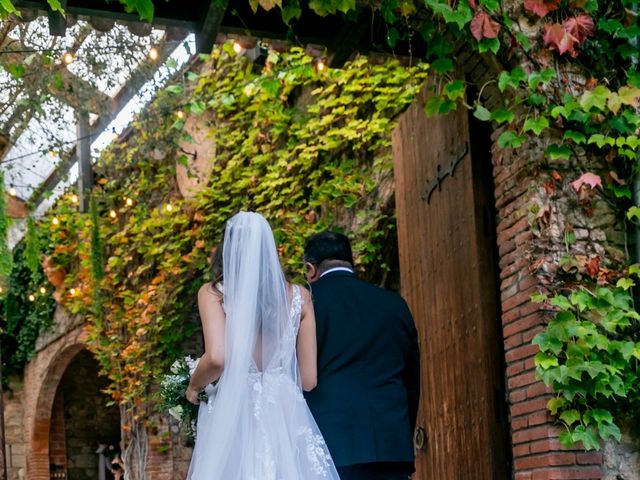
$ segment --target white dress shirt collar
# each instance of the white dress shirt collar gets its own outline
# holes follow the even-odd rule
[[[335,267],[323,272],[320,276],[320,278],[326,275],[327,274],[337,271],[345,271],[350,273],[354,273],[353,270],[347,267]]]

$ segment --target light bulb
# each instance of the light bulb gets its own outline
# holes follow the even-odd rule
[[[76,202],[77,204],[79,200],[77,195],[75,194],[74,193],[71,197],[71,202],[75,204]]]
[[[75,59],[73,53],[69,52],[66,52],[63,57],[63,59],[64,63],[68,65],[74,62]]]
[[[320,72],[324,71],[326,69],[326,65],[322,59],[318,59],[316,66],[317,70]]]
[[[112,218],[116,218],[117,214],[115,210],[112,209],[111,211],[110,209],[109,216]]]
[[[244,49],[242,45],[239,42],[235,41],[233,43],[233,49],[236,54],[240,54],[242,53]]]
[[[133,204],[133,200],[130,198],[126,198],[126,202],[125,200],[127,206],[132,206]]]
[[[159,56],[159,52],[156,47],[152,47],[149,51],[149,57],[153,60],[157,60]]]
[[[53,217],[52,220],[53,225],[58,225],[59,223],[59,219],[57,217]]]
[[[173,206],[171,204],[167,204],[166,207],[165,207],[168,212],[172,212],[173,210]]]
[[[50,158],[54,158],[57,157],[57,153],[55,151],[51,150],[48,153],[48,154]]]
[[[28,297],[29,301],[34,302],[35,300],[35,295],[31,294]]]
[[[10,195],[13,196],[17,196],[17,192],[15,188],[14,187],[10,187],[9,192]]]
[[[40,287],[40,289],[39,289],[41,294],[45,294],[46,292],[46,288],[44,287]]]
[[[112,138],[113,141],[117,140],[119,136],[118,135],[118,134],[114,129],[111,134]]]
[[[0,286],[0,294],[3,293],[4,290],[3,287]]]
[[[184,119],[185,115],[184,111],[180,110],[179,109],[176,113],[176,115],[180,120]]]
[[[76,292],[76,289],[75,288],[71,288],[69,291],[69,292],[71,296],[75,296]]]

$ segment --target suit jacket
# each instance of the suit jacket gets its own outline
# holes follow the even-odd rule
[[[415,462],[412,440],[418,406],[420,381],[417,333],[412,317],[405,301],[398,295],[358,279],[354,274],[342,270],[326,274],[311,285],[317,325],[318,351],[318,384],[314,390],[305,394],[310,409],[323,435],[337,467],[372,462]]]

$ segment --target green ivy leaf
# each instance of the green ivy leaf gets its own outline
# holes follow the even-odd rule
[[[480,53],[484,53],[490,51],[495,54],[497,54],[499,50],[500,46],[500,42],[498,38],[482,38],[478,44],[479,50]]]
[[[569,409],[571,410],[566,410],[561,413],[559,417],[561,421],[563,421],[566,425],[570,426],[576,422],[580,422],[582,417],[578,411],[574,409]]]
[[[557,356],[551,355],[544,352],[538,352],[534,358],[535,364],[540,367],[544,370],[548,370],[549,368],[558,366],[559,365]]]
[[[128,13],[132,13],[137,12],[141,20],[150,22],[153,20],[154,12],[154,6],[151,0],[120,0],[121,3],[125,5],[125,11]]]
[[[640,221],[640,207],[635,206],[631,206],[627,212],[627,218],[630,220],[635,220]]]
[[[550,411],[552,415],[556,415],[558,414],[558,410],[562,409],[567,403],[566,399],[562,397],[555,397],[550,399],[547,403],[547,407],[549,411]]]
[[[616,286],[617,288],[621,288],[625,290],[628,290],[635,285],[635,283],[632,279],[628,278],[621,278],[617,281]]]
[[[550,144],[546,149],[545,154],[549,156],[553,160],[562,159],[566,159],[570,158],[571,154],[570,148],[566,145],[562,145]]]
[[[584,110],[588,112],[594,107],[601,111],[604,111],[606,107],[607,101],[611,93],[609,89],[604,86],[600,85],[591,90],[585,91],[582,95],[580,99],[580,105]]]
[[[498,138],[497,142],[500,148],[517,148],[521,147],[526,139],[523,135],[519,135],[514,132],[509,130],[502,133]]]
[[[453,71],[454,67],[454,64],[451,58],[438,58],[437,60],[433,61],[430,65],[433,71],[439,74],[447,73]]]
[[[517,41],[521,46],[524,50],[526,52],[528,52],[531,48],[531,44],[529,39],[526,35],[521,32],[517,32],[515,36]]]
[[[462,80],[454,80],[444,85],[443,92],[450,100],[454,101],[460,98],[464,98],[465,92],[465,82]]]
[[[539,72],[537,71],[530,74],[528,78],[528,84],[531,89],[534,90],[541,84],[545,84],[551,81],[555,76],[555,72],[551,69],[546,69]]]
[[[491,120],[495,121],[499,124],[505,123],[511,123],[515,116],[513,112],[504,108],[500,108],[491,113]]]
[[[57,11],[63,14],[64,14],[64,10],[60,2],[60,0],[47,0],[47,2],[50,7],[52,11]]]
[[[567,140],[571,140],[575,143],[578,144],[582,144],[586,142],[586,137],[583,133],[574,131],[572,130],[566,130],[563,135],[563,139]]]
[[[473,114],[474,117],[482,121],[489,121],[491,118],[491,113],[488,109],[483,106],[479,104],[478,104]]]
[[[523,127],[523,131],[526,132],[532,131],[539,136],[543,130],[549,127],[549,123],[547,117],[542,116],[535,118],[528,118],[525,122]]]

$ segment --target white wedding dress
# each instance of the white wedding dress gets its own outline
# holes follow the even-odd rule
[[[271,229],[265,219],[256,213],[240,213],[228,221],[223,248],[224,293],[223,304],[226,315],[225,370],[215,389],[209,391],[209,401],[200,405],[194,451],[187,480],[340,480],[326,445],[302,395],[296,352],[296,342],[301,316],[302,304],[301,287],[294,285],[289,292],[280,267]]]

